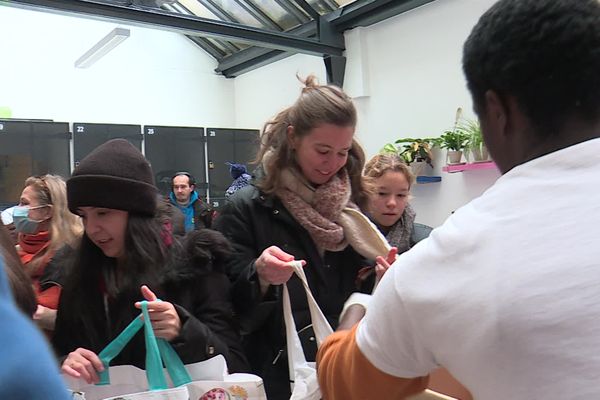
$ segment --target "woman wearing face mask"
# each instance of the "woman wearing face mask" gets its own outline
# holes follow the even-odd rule
[[[350,98],[338,87],[317,85],[315,77],[309,76],[299,99],[268,122],[263,130],[261,148],[257,158],[264,173],[234,195],[221,211],[215,222],[215,229],[222,231],[232,242],[236,251],[228,271],[234,284],[232,300],[243,320],[244,344],[254,372],[264,379],[268,400],[290,399],[290,388],[282,310],[282,284],[287,282],[293,315],[301,337],[307,360],[314,360],[316,349],[305,295],[301,282],[288,264],[292,260],[302,261],[312,293],[324,314],[335,328],[342,306],[350,294],[358,289],[355,284],[359,270],[377,256],[387,256],[389,247],[379,232],[358,209],[357,204],[364,202],[366,195],[361,178],[365,155],[354,137],[356,122],[356,110]]]
[[[17,251],[27,274],[31,278],[38,303],[38,308],[34,316],[39,326],[48,331],[53,330],[56,316],[56,311],[61,288],[57,281],[61,271],[57,263],[53,261],[58,249],[65,246],[74,246],[84,230],[80,218],[70,213],[67,208],[66,193],[66,186],[64,181],[61,177],[52,175],[29,177],[26,181],[20,199],[19,205],[13,209],[13,220],[18,236]]]
[[[168,340],[185,363],[194,363],[221,354],[226,358],[230,372],[243,372],[247,369],[230,300],[230,283],[223,270],[223,264],[230,251],[230,245],[220,233],[206,229],[190,232],[181,240],[173,236],[171,218],[166,207],[157,204],[158,194],[150,164],[135,147],[124,139],[114,139],[98,147],[82,160],[67,183],[69,211],[81,215],[85,229],[81,242],[68,262],[69,268],[60,300],[55,330],[52,341],[58,356],[65,356],[61,370],[72,377],[84,379],[89,383],[99,381],[97,372],[104,369],[97,354],[140,313],[139,300],[147,299],[151,321],[156,336]],[[139,332],[113,361],[113,365],[133,365],[144,368],[146,352],[143,333]]]

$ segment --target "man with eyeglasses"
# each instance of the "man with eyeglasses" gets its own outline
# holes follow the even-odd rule
[[[177,172],[172,179],[172,190],[169,195],[169,199],[171,203],[181,210],[185,217],[185,231],[189,232],[196,229],[211,228],[213,212],[210,206],[203,202],[198,194],[195,190],[195,179],[189,172]]]

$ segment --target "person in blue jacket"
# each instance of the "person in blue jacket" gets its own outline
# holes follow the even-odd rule
[[[0,254],[0,314],[3,320],[0,330],[0,379],[0,399],[57,400],[69,400],[70,396],[58,371],[58,367],[46,342],[40,331],[33,324],[31,319],[18,310],[11,294],[5,272],[4,254]],[[4,230],[4,226],[0,226],[0,230]]]
[[[206,228],[211,228],[213,216],[213,211],[211,207],[203,201],[195,190],[196,184],[195,178],[189,172],[176,172],[172,178],[172,190],[169,195],[169,201],[179,209],[184,214],[185,220],[185,231],[188,232],[199,229]]]

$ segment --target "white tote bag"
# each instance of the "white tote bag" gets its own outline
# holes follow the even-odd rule
[[[74,394],[73,399],[93,400],[210,400],[219,398],[241,400],[266,400],[263,381],[259,376],[250,374],[227,374],[226,359],[220,354],[208,360],[184,366],[179,357],[167,342],[154,336],[147,310],[147,302],[142,302],[143,321],[138,317],[114,340],[98,356],[108,368],[100,374],[101,381],[100,385],[89,385],[85,381],[65,376],[68,385]],[[123,366],[108,367],[110,362],[143,326],[146,342],[146,370],[127,365]],[[163,363],[167,368],[163,370]]]
[[[296,328],[292,313],[289,295],[286,284],[284,285],[283,296],[283,310],[286,329],[286,334],[288,358],[288,362],[290,373],[290,380],[293,380],[291,400],[321,400],[321,395],[319,387],[315,362],[307,362],[304,353]],[[300,262],[294,261],[290,264],[302,282],[305,290],[311,317],[312,324],[318,346],[333,332],[332,328],[320,309],[309,288],[303,268]]]

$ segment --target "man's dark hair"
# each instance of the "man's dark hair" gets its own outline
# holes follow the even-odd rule
[[[503,100],[507,95],[514,96],[520,109],[531,121],[537,134],[545,136],[554,135],[561,131],[567,121],[577,117],[589,123],[597,122],[600,111],[600,3],[596,0],[500,0],[482,16],[465,43],[463,53],[463,69],[474,100],[476,112],[480,113],[485,105],[484,97],[487,90],[494,90]]]
[[[187,176],[188,178],[188,185],[191,186],[195,186],[196,182],[194,176],[187,172],[181,171],[183,172],[176,172],[173,176],[171,180],[172,186],[173,184],[173,180],[178,176]]]

